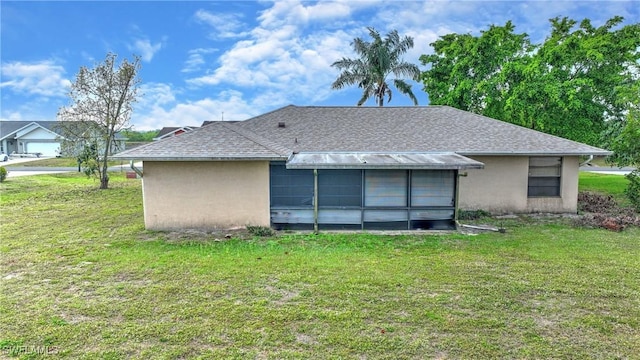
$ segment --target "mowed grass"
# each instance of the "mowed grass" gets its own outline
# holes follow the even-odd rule
[[[507,233],[387,236],[370,234],[281,234],[275,238],[227,239],[216,234],[149,232],[143,226],[140,182],[114,175],[109,190],[99,191],[95,182],[73,173],[16,178],[0,184],[2,212],[0,254],[0,357],[41,358],[161,359],[180,358],[336,359],[513,358],[634,358],[640,354],[640,230],[633,228],[617,234],[603,230],[576,229],[562,223],[508,222]],[[39,346],[54,350],[44,356],[28,349]]]
[[[594,192],[606,195],[612,195],[620,205],[624,205],[629,203],[624,193],[629,181],[624,175],[611,175],[586,172],[581,172],[579,180],[579,191],[587,191]]]
[[[77,168],[78,164],[76,158],[71,158],[63,157],[59,158],[53,157],[36,160],[8,165],[10,167],[18,168],[41,167],[70,167]],[[113,166],[122,165],[128,163],[125,161],[120,161],[108,160],[108,166]]]

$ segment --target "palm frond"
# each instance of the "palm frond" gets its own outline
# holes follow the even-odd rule
[[[418,105],[418,101],[411,89],[412,86],[404,81],[404,80],[399,79],[395,79],[394,81],[394,85],[398,90],[399,91],[410,98],[416,106]]]
[[[401,55],[407,52],[413,45],[413,40],[410,36],[400,37],[396,29],[390,32],[383,38],[373,27],[368,27],[369,34],[372,39],[371,43],[360,38],[355,38],[351,44],[358,58],[354,59],[343,58],[330,65],[342,71],[337,78],[331,85],[332,89],[341,89],[350,85],[356,85],[363,90],[361,98],[358,102],[359,107],[373,96],[379,106],[383,106],[386,97],[388,103],[392,98],[392,92],[390,87],[387,83],[387,77],[392,73],[396,78],[407,77],[413,80],[419,79],[420,69],[415,65],[402,61]],[[417,100],[411,91],[410,85],[403,81],[400,85],[396,85],[399,91],[408,96],[417,104]]]

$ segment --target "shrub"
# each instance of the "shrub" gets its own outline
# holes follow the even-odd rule
[[[640,170],[638,168],[632,172],[626,175],[626,177],[630,182],[625,190],[625,194],[637,212],[640,212]]]
[[[0,166],[0,182],[4,182],[5,178],[6,179],[8,172],[5,167]]]
[[[249,233],[255,236],[264,237],[270,237],[275,235],[275,231],[272,228],[264,226],[247,225],[246,228]]]

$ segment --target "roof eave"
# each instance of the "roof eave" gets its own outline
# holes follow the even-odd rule
[[[588,156],[592,155],[597,156],[608,156],[614,153],[611,151],[604,150],[600,151],[590,151],[568,152],[528,152],[524,151],[502,152],[489,151],[485,152],[481,151],[473,151],[455,152],[458,154],[465,156],[476,156],[480,155],[487,156]]]
[[[315,164],[311,165],[307,164],[302,164],[298,165],[294,164],[287,164],[286,169],[316,169],[320,170],[353,169],[382,170],[391,170],[395,169],[404,170],[457,170],[480,169],[484,169],[484,164],[465,164],[431,165],[416,165],[398,164],[376,165],[369,165],[358,163],[360,164],[352,164],[328,165],[322,164]]]
[[[111,156],[111,159],[116,160],[150,161],[164,162],[185,161],[194,161],[192,162],[201,161],[277,161],[286,160],[288,157],[276,156],[205,156],[191,157],[171,156],[167,157],[149,156],[148,157],[142,156],[117,156]]]

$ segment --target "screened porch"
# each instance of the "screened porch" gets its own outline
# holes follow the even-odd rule
[[[351,153],[345,154],[328,154],[308,153],[295,155],[286,162],[272,162],[270,166],[270,197],[271,223],[274,228],[281,230],[440,230],[455,229],[457,184],[458,170],[462,168],[479,168],[482,164],[455,154],[443,160],[441,154],[404,154],[400,155]]]

